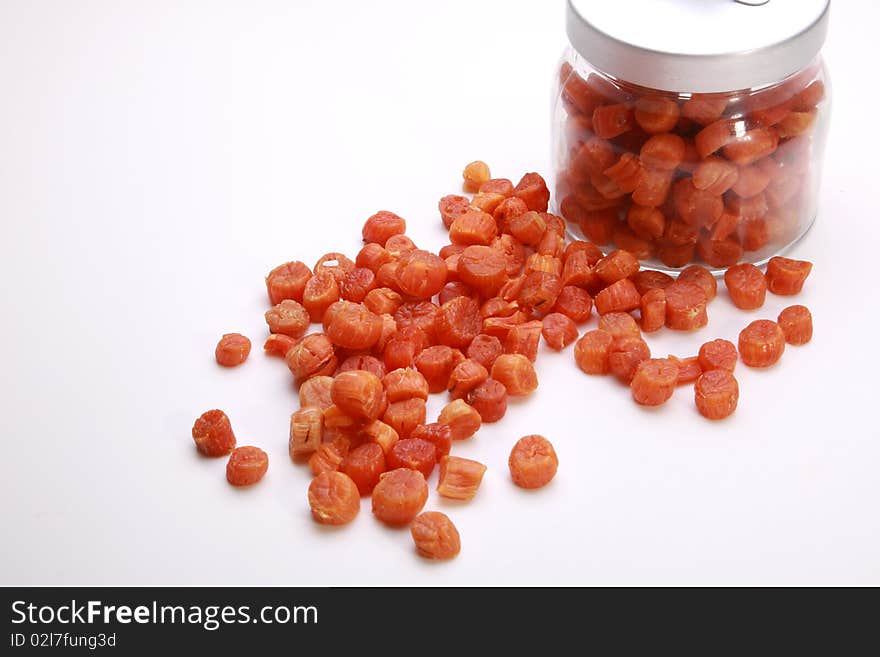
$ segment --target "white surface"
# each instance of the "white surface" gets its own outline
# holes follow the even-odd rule
[[[778,82],[806,67],[821,49],[827,32],[829,0],[770,0],[764,5],[746,4],[732,0],[568,0],[567,33],[574,48],[592,65],[614,77],[646,87],[678,92],[725,92],[758,87]]]
[[[794,254],[815,261],[814,273],[800,299],[769,298],[765,309],[748,314],[734,310],[723,295],[710,307],[710,328],[693,337],[664,332],[648,340],[656,353],[692,354],[704,339],[736,336],[742,325],[801,301],[815,312],[815,338],[809,346],[787,349],[781,364],[766,372],[740,368],[741,404],[732,420],[714,425],[698,416],[686,387],[662,410],[636,408],[625,387],[577,372],[570,353],[540,355],[540,391],[454,451],[489,465],[482,489],[472,504],[449,504],[432,495],[426,508],[446,510],[460,528],[464,551],[452,564],[429,564],[414,556],[408,532],[387,530],[372,518],[367,500],[352,526],[330,531],[311,522],[306,502],[307,472],[287,460],[287,422],[296,398],[283,362],[262,356],[264,276],[274,264],[297,257],[311,263],[328,250],[357,251],[362,220],[381,207],[405,215],[416,243],[436,249],[444,241],[435,201],[459,189],[462,165],[483,157],[498,176],[548,170],[548,104],[554,67],[565,41],[562,3],[449,2],[427,14],[407,1],[347,4],[309,2],[5,2],[0,5],[0,89],[0,239],[3,456],[0,471],[4,532],[0,584],[880,584],[880,448],[876,418],[878,357],[876,110],[880,103],[867,50],[879,15],[872,2],[838,3],[827,52],[835,87],[835,109],[819,222]],[[252,490],[233,490],[224,480],[225,461],[199,458],[189,435],[194,418],[214,406],[227,410],[242,444],[259,444],[271,454],[268,477]],[[515,438],[535,431],[550,437],[562,461],[556,480],[545,490],[527,494],[509,483],[505,461]],[[245,331],[256,344],[250,360],[240,369],[225,371],[213,364],[213,344],[228,331]]]

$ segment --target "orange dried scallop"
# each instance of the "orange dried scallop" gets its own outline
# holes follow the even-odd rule
[[[678,366],[679,370],[677,385],[694,383],[702,373],[702,369],[699,360],[697,356],[680,359],[671,355],[667,357]]]
[[[330,392],[332,386],[333,378],[329,376],[315,376],[305,381],[300,385],[299,392],[299,398],[301,407],[306,407],[313,406],[323,410],[333,405]]]
[[[488,378],[468,393],[466,397],[467,402],[480,416],[482,423],[489,423],[496,422],[503,418],[507,409],[507,391],[505,386],[500,382],[492,378]]]
[[[581,172],[586,175],[603,173],[607,169],[613,165],[616,159],[614,148],[610,142],[604,139],[597,137],[593,137],[584,143],[573,157],[571,165],[574,169]]]
[[[796,305],[785,308],[779,315],[777,322],[783,332],[787,343],[793,345],[801,345],[805,344],[811,340],[813,332],[812,316],[808,308],[802,305]]]
[[[375,442],[367,442],[350,451],[341,464],[341,472],[349,476],[356,486],[361,495],[367,495],[371,493],[385,469],[386,459],[382,446]]]
[[[693,185],[699,190],[704,190],[717,195],[722,195],[734,186],[738,180],[739,172],[737,167],[724,159],[716,157],[709,157],[702,161],[696,168],[693,175]]]
[[[411,433],[410,438],[429,442],[434,445],[436,457],[438,460],[442,457],[448,455],[451,449],[452,441],[452,430],[450,426],[436,422],[417,426]]]
[[[338,374],[334,379],[330,391],[331,399],[342,413],[353,419],[371,421],[377,419],[383,410],[385,403],[384,389],[381,379],[374,374],[365,370],[349,370]]]
[[[401,256],[399,260],[399,266],[396,273],[398,285],[401,293],[417,299],[429,299],[440,291],[446,283],[448,272],[446,262],[438,256],[427,251],[416,249]],[[461,217],[455,221],[461,221]]]
[[[652,290],[657,289],[665,289],[675,282],[674,278],[666,273],[654,270],[642,270],[629,277],[636,286],[639,294],[643,295]]]
[[[679,217],[686,223],[693,227],[711,226],[719,219],[724,211],[724,202],[721,196],[706,190],[696,189],[693,179],[683,178],[673,185],[673,202]]]
[[[415,357],[414,362],[415,368],[426,378],[430,393],[442,392],[448,389],[450,376],[456,365],[464,358],[461,352],[446,345],[436,345],[423,350]]]
[[[630,384],[640,364],[651,358],[649,346],[642,338],[629,336],[613,339],[608,358],[609,371],[625,384]]]
[[[530,211],[513,217],[508,222],[506,228],[508,233],[524,245],[528,246],[535,247],[539,244],[546,229],[546,223],[540,213],[535,211]]]
[[[397,369],[414,367],[414,359],[419,349],[415,340],[410,338],[402,337],[397,335],[391,337],[386,343],[382,351],[383,361],[387,371],[393,371]]]
[[[382,319],[363,305],[347,301],[338,301],[330,306],[324,316],[324,323],[326,334],[333,344],[347,349],[358,350],[371,348],[379,339],[382,333],[383,323]]]
[[[443,222],[447,229],[450,227],[455,219],[469,210],[470,206],[470,201],[465,197],[457,195],[447,195],[440,199],[438,203],[438,208]]]
[[[676,280],[683,283],[690,283],[695,284],[702,288],[706,296],[707,301],[712,301],[715,297],[717,293],[717,283],[715,278],[709,270],[702,266],[696,265],[689,265],[680,271]]]
[[[339,284],[340,298],[357,303],[363,302],[370,291],[376,288],[376,277],[372,270],[364,267],[356,267],[345,274]]]
[[[475,194],[471,201],[471,206],[490,214],[494,214],[494,212],[500,204],[505,200],[505,196],[501,194],[493,192],[481,192]]]
[[[774,128],[757,127],[747,131],[742,136],[738,135],[723,146],[723,150],[725,157],[740,166],[748,166],[774,152],[778,146],[779,135]]]
[[[313,475],[317,476],[324,472],[331,472],[338,471],[342,463],[350,448],[351,441],[347,438],[340,436],[331,441],[321,444],[308,460],[309,467]]]
[[[482,183],[479,188],[479,193],[495,193],[507,197],[511,196],[514,191],[514,187],[511,181],[505,178],[493,178]]]
[[[485,162],[477,160],[466,165],[463,171],[463,183],[464,191],[472,193],[478,191],[481,185],[491,179],[490,169]]]
[[[420,556],[428,559],[445,560],[451,559],[458,555],[461,549],[459,532],[448,516],[440,512],[430,511],[422,513],[416,517],[411,526],[410,530],[417,552]]]
[[[243,363],[247,358],[251,349],[251,342],[247,337],[237,333],[223,334],[215,349],[215,359],[218,364],[225,367],[234,367]]]
[[[573,342],[578,338],[578,332],[577,327],[571,318],[561,313],[556,312],[546,315],[542,321],[542,335],[546,344],[552,349],[559,351]]]
[[[728,340],[720,339],[717,339],[704,343],[701,347],[698,354],[698,358],[701,370],[706,371],[717,369],[722,369],[734,372],[738,359],[738,353],[734,344]]]
[[[386,461],[388,469],[409,468],[418,471],[427,478],[433,470],[437,459],[437,448],[433,442],[419,438],[407,438],[398,441],[393,444],[387,455]],[[378,476],[374,484],[378,482]]]
[[[304,406],[291,414],[289,426],[289,434],[288,449],[290,457],[294,459],[313,453],[320,447],[323,437],[323,409],[315,406]]]
[[[503,255],[506,265],[506,275],[508,278],[513,277],[518,277],[522,272],[523,265],[526,259],[525,247],[509,234],[503,234],[496,238],[492,243],[492,248],[498,251]],[[502,290],[507,281],[501,287]]]
[[[530,435],[522,438],[515,444],[510,454],[508,462],[512,480],[517,486],[527,489],[534,489],[542,487],[549,483],[554,477],[558,468],[558,458],[552,445],[547,439],[539,435]]]
[[[433,340],[434,327],[438,306],[428,301],[419,301],[417,302],[404,302],[393,315],[398,328],[401,333],[407,330],[417,329],[421,330],[421,335],[428,343],[419,345],[419,351]]]
[[[398,292],[386,287],[374,288],[367,293],[363,300],[364,305],[373,313],[379,315],[388,314],[393,315],[402,304],[404,299]]]
[[[384,363],[376,357],[369,355],[357,354],[348,357],[340,364],[336,374],[357,370],[362,370],[371,373],[381,380],[385,375],[386,371]]]
[[[296,301],[301,301],[306,284],[313,274],[308,266],[299,261],[292,261],[281,265],[272,270],[266,278],[266,284],[270,302],[275,305],[286,299],[292,299]]]
[[[757,98],[753,98],[751,103],[757,107],[748,115],[751,122],[764,127],[776,126],[782,121],[791,113],[792,99],[790,98],[776,104],[766,101],[760,102],[756,102]]]
[[[646,166],[642,171],[638,183],[632,193],[631,199],[634,203],[648,207],[660,206],[666,202],[671,188],[674,176],[674,171]]]
[[[440,461],[439,479],[437,489],[439,495],[447,498],[461,500],[469,500],[474,497],[481,483],[484,474],[487,468],[481,463],[469,459],[453,456],[443,456]]]
[[[355,267],[355,263],[343,254],[336,252],[331,252],[324,255],[319,259],[314,267],[314,274],[317,275],[323,273],[331,274],[339,283],[344,275],[344,274]]]
[[[697,251],[701,259],[712,267],[722,268],[729,267],[737,263],[742,257],[743,249],[739,242],[734,239],[715,240],[705,239],[700,239],[697,245]]]
[[[720,119],[707,125],[695,136],[694,143],[699,157],[704,159],[732,142],[736,137],[736,122],[728,119]]]
[[[768,260],[766,276],[767,287],[774,295],[794,295],[799,293],[812,268],[812,263],[777,256]]]
[[[491,368],[491,378],[503,384],[510,396],[522,396],[527,395],[534,391],[538,386],[537,376],[531,361],[525,356],[521,354],[503,354],[497,357]]]
[[[667,222],[661,243],[673,246],[682,246],[689,245],[692,247],[697,241],[699,236],[697,227],[689,225],[679,218],[675,218]]]
[[[593,113],[593,129],[595,134],[602,139],[611,139],[619,136],[627,132],[633,128],[635,124],[633,112],[629,106],[625,104],[615,104],[613,105],[604,105],[596,108]]]
[[[695,403],[700,414],[708,419],[717,420],[723,419],[731,415],[736,410],[739,394],[738,384],[732,373],[727,370],[712,370],[702,374],[698,379],[694,387],[695,393]]]
[[[463,398],[473,389],[489,377],[489,373],[487,368],[479,362],[473,359],[468,358],[458,363],[452,371],[449,379],[448,388],[452,399],[459,399]]]
[[[662,212],[654,207],[646,207],[634,204],[629,207],[626,217],[627,223],[634,233],[639,237],[643,239],[652,240],[660,238],[663,234],[666,224],[666,220]]]
[[[629,278],[623,278],[603,289],[595,298],[595,304],[597,312],[601,315],[614,312],[625,312],[633,310],[639,307],[641,298],[635,285]]]
[[[665,289],[666,299],[666,326],[671,329],[688,331],[704,327],[708,322],[708,316],[706,310],[706,294],[703,288],[693,283],[677,281]]]
[[[467,349],[467,357],[476,360],[489,370],[494,362],[503,352],[503,347],[499,338],[490,335],[480,334],[471,343]]]
[[[652,134],[668,133],[675,128],[680,116],[680,109],[677,103],[671,99],[660,97],[642,97],[637,100],[634,107],[634,117],[639,126],[647,133]]]
[[[725,240],[735,234],[740,225],[741,220],[738,215],[731,212],[725,211],[719,218],[711,228],[711,232],[708,235],[709,239],[716,242]]]
[[[428,494],[427,482],[421,472],[408,468],[400,468],[383,473],[372,494],[372,509],[375,516],[384,523],[393,526],[400,526],[408,524],[418,515],[427,500]]]
[[[398,234],[402,234],[406,232],[406,223],[404,219],[398,215],[392,212],[382,210],[369,217],[365,222],[362,231],[362,236],[365,243],[376,243],[384,247],[385,244],[390,237]]]
[[[637,188],[641,178],[643,166],[638,156],[629,152],[623,152],[614,164],[605,169],[602,173],[603,178],[597,178],[595,173],[591,178],[591,182],[595,190],[601,197],[611,201],[607,203],[602,203],[595,199],[602,207],[589,207],[590,203],[584,207],[589,210],[597,210],[607,208],[612,208],[619,204],[618,199],[625,194],[631,193]],[[597,182],[602,184],[597,186]]]
[[[562,288],[562,281],[559,275],[542,271],[533,271],[526,276],[517,299],[523,308],[529,308],[542,315],[550,312]]]
[[[323,322],[324,316],[328,308],[340,299],[339,286],[336,279],[331,273],[321,272],[310,278],[305,286],[302,298],[302,304],[308,313],[311,322]]]
[[[577,251],[572,253],[565,258],[562,279],[563,286],[575,286],[583,288],[588,291],[598,288],[600,280],[594,272],[590,263],[590,257],[588,253],[581,251]]]
[[[548,208],[550,193],[542,176],[534,172],[530,172],[523,175],[523,176],[514,188],[514,196],[523,200],[526,204],[529,210],[540,212],[546,212]]]
[[[563,315],[570,319],[575,323],[582,323],[587,321],[592,313],[593,301],[591,296],[585,289],[570,285],[565,285],[560,292],[553,307],[553,311]]]
[[[466,348],[474,338],[482,331],[482,320],[479,303],[470,297],[461,296],[448,301],[442,305],[436,314],[434,328],[437,341],[442,344],[455,348]]]
[[[463,399],[455,399],[444,407],[441,411],[438,418],[439,423],[450,427],[451,433],[452,440],[463,440],[471,437],[480,429],[482,422],[480,414]]]
[[[296,345],[299,340],[282,334],[270,334],[264,343],[263,348],[267,355],[284,358],[290,349]]]
[[[641,330],[647,332],[653,332],[658,330],[665,325],[666,311],[666,295],[664,290],[660,288],[656,288],[648,291],[642,296],[640,301],[641,321]]]
[[[237,447],[231,454],[226,469],[226,477],[228,482],[234,486],[249,486],[261,481],[268,468],[268,455],[263,450],[253,446]]]
[[[770,320],[756,320],[749,324],[739,335],[738,347],[741,359],[747,366],[758,368],[768,367],[776,363],[782,356],[785,346],[785,336],[783,331],[777,323]]]
[[[602,329],[587,331],[578,341],[575,346],[574,353],[575,360],[579,368],[587,374],[600,375],[609,373],[609,356],[614,337]]]
[[[685,139],[685,153],[682,161],[677,170],[686,174],[693,174],[701,159],[697,151],[694,141],[691,139]]]
[[[228,416],[221,410],[214,409],[205,412],[196,420],[192,429],[192,436],[198,451],[205,456],[223,456],[230,453],[234,449],[236,441]]]
[[[304,335],[309,325],[309,314],[301,304],[293,300],[288,299],[282,301],[266,312],[265,319],[271,333],[288,335],[294,338],[298,338]]]
[[[507,231],[508,224],[513,218],[529,211],[528,207],[523,200],[514,196],[505,199],[500,203],[496,207],[492,214],[496,222],[498,230],[503,233]]]
[[[382,421],[396,431],[400,439],[407,439],[416,427],[425,423],[426,415],[426,405],[425,400],[414,398],[389,403],[383,416]]]
[[[744,221],[762,218],[767,214],[768,210],[767,195],[762,193],[748,198],[743,198],[736,196],[730,197],[726,207],[729,212]]]
[[[507,280],[507,259],[503,252],[492,247],[477,245],[472,245],[465,248],[458,261],[458,274],[462,282],[479,292],[483,297],[492,297]]]
[[[729,267],[725,273],[724,280],[730,297],[735,306],[744,310],[753,310],[761,307],[765,300],[767,285],[764,275],[755,265],[748,263],[743,263]]]
[[[615,312],[600,316],[598,323],[598,329],[609,333],[613,338],[624,337],[641,337],[641,333],[637,322],[630,313],[620,312]]]
[[[448,281],[439,294],[438,299],[439,304],[441,305],[458,297],[470,297],[472,298],[476,296],[472,289],[468,286],[460,281]]]
[[[677,364],[669,359],[650,359],[641,362],[638,366],[630,384],[633,399],[640,405],[649,406],[658,406],[664,403],[672,396],[678,381],[679,369]]]
[[[595,264],[594,271],[605,284],[609,285],[632,275],[639,271],[639,263],[637,258],[627,251],[619,249],[610,253]]]
[[[702,126],[706,126],[718,120],[724,112],[728,103],[728,99],[724,97],[704,94],[694,94],[691,98],[684,102],[681,109],[682,116]]]
[[[367,243],[361,248],[356,257],[355,263],[357,267],[365,268],[369,269],[376,274],[381,266],[393,262],[393,257],[390,252],[381,245],[374,243]]]
[[[352,479],[343,473],[330,471],[319,474],[312,480],[308,490],[308,498],[313,518],[321,524],[336,525],[346,524],[354,519],[360,510],[360,494],[356,485]]]
[[[559,83],[561,87],[561,95],[567,107],[574,111],[591,115],[593,111],[603,100],[601,95],[582,77],[567,62],[560,68]]]

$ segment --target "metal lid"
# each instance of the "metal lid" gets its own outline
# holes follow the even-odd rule
[[[610,76],[643,86],[667,91],[704,93],[732,91],[759,87],[780,81],[806,67],[818,53],[826,38],[830,0],[568,0],[567,31],[571,44],[589,63]]]

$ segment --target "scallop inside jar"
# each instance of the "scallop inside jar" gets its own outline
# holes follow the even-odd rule
[[[820,52],[827,32],[829,0],[731,0],[708,3],[691,0],[623,0],[614,3],[589,0],[569,0],[567,11],[568,44],[558,69],[553,121],[554,204],[574,237],[599,243],[605,250],[623,249],[637,255],[645,266],[672,271],[699,262],[716,272],[738,263],[764,264],[770,257],[786,251],[804,235],[816,219],[822,162],[830,118],[830,83]]]

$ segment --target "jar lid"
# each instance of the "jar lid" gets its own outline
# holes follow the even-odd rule
[[[706,93],[735,91],[765,86],[782,80],[806,67],[819,52],[826,38],[830,0],[568,0],[567,31],[571,46],[593,66],[612,77],[642,86],[674,92]]]

